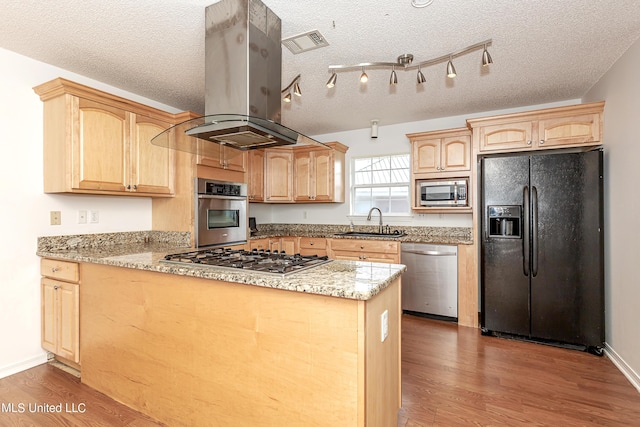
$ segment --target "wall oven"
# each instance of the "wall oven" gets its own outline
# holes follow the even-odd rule
[[[433,207],[460,206],[468,206],[467,189],[468,191],[468,179],[434,179],[430,180],[418,181],[418,192],[420,199],[420,206]]]
[[[195,247],[214,246],[221,246],[247,243],[247,184],[218,181],[200,178],[196,178],[195,217]]]

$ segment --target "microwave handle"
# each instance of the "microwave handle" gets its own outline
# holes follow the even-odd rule
[[[457,204],[459,200],[459,195],[458,184],[456,183],[454,183],[454,203]]]

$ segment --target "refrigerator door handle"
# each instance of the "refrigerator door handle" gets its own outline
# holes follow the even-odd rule
[[[535,186],[533,186],[531,191],[532,207],[532,248],[532,252],[531,256],[532,260],[532,276],[535,277],[537,276],[538,268],[538,199],[537,190]]]
[[[529,267],[530,263],[529,258],[529,245],[530,241],[529,224],[529,213],[530,209],[529,196],[529,187],[525,185],[523,192],[523,214],[524,218],[523,231],[523,271],[525,276],[529,276]]]

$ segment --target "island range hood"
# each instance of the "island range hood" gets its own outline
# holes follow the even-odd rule
[[[205,141],[244,150],[290,145],[325,145],[280,124],[281,116],[281,19],[259,0],[222,0],[207,7],[205,11],[205,116],[183,122],[170,128],[152,139],[152,144],[194,153],[204,151]],[[178,133],[182,133],[195,138],[177,138]]]

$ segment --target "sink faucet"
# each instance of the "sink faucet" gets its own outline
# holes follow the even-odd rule
[[[377,210],[379,214],[379,233],[382,234],[383,232],[383,220],[382,213],[380,209],[376,207],[372,207],[369,212],[367,218],[368,221],[371,220],[372,212],[375,210]]]

